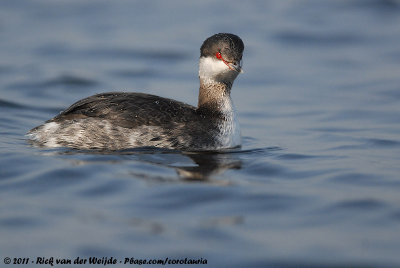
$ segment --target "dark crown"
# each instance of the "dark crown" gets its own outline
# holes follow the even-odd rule
[[[235,61],[240,61],[242,58],[242,54],[244,49],[244,45],[242,40],[236,35],[228,33],[218,33],[206,39],[203,43],[200,49],[201,57],[211,57],[215,56],[218,51],[223,55],[225,59],[232,62]]]

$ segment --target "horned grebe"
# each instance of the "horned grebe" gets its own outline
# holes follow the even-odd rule
[[[237,147],[241,145],[241,135],[236,113],[230,95],[231,87],[237,75],[241,72],[241,63],[244,44],[238,36],[226,33],[220,33],[207,38],[200,48],[199,73],[200,85],[198,103],[198,108],[175,100],[147,94],[114,92],[99,94],[80,100],[58,115],[41,125],[30,130],[27,135],[35,145],[49,147],[67,147],[79,149],[93,149],[116,150],[145,146],[192,151],[217,150]]]

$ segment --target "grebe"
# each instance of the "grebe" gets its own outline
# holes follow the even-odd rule
[[[237,35],[226,33],[220,33],[207,38],[200,47],[199,72],[200,87],[197,107],[192,106],[178,101],[149,94],[137,93],[112,92],[99,94],[82,99],[43,124],[30,130],[27,135],[34,145],[49,147],[66,147],[82,149],[118,150],[137,147],[154,147],[187,151],[193,151],[218,150],[239,147],[241,143],[240,129],[235,109],[230,94],[233,82],[242,70],[241,63],[244,45],[241,39]]]

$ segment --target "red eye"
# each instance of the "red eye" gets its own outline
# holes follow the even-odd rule
[[[217,52],[216,55],[217,60],[218,59],[222,59],[222,56],[220,52]]]

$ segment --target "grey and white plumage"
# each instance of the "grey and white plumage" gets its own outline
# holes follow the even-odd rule
[[[55,117],[29,131],[27,135],[35,145],[50,147],[67,147],[81,149],[96,149],[115,150],[146,146],[189,151],[216,150],[238,147],[241,143],[240,130],[235,109],[231,100],[230,93],[233,82],[241,70],[241,61],[244,48],[242,40],[236,35],[224,33],[220,33],[206,39],[200,49],[199,74],[200,83],[198,108],[178,101],[149,94],[116,92],[98,94],[78,101]]]

